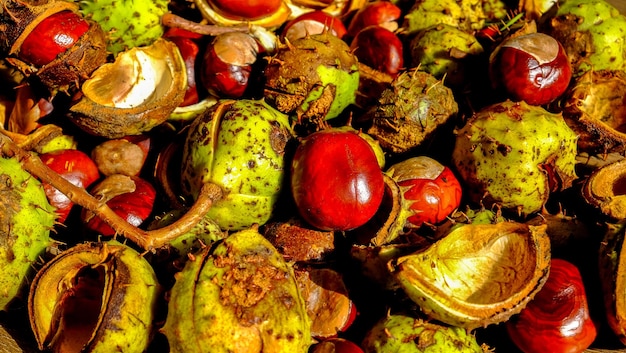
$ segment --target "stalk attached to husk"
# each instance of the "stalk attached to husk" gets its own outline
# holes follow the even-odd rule
[[[10,157],[17,157],[25,170],[40,180],[49,184],[56,188],[68,197],[73,203],[81,206],[93,212],[120,234],[148,252],[158,248],[164,246],[181,235],[191,230],[205,215],[215,202],[222,197],[222,191],[220,187],[214,184],[208,183],[203,186],[197,199],[185,215],[175,222],[165,227],[149,231],[143,230],[130,224],[118,215],[102,201],[89,194],[85,189],[74,185],[44,164],[35,154],[20,147],[8,136],[4,132],[0,134],[0,154]]]

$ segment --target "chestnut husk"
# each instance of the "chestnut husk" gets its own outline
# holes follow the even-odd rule
[[[86,352],[116,350],[127,352],[144,352],[152,338],[156,309],[161,289],[152,267],[139,253],[127,246],[117,242],[105,243],[91,242],[77,245],[62,252],[47,263],[40,269],[31,286],[28,303],[29,316],[34,335],[40,349],[56,352]]]
[[[425,250],[401,257],[389,264],[391,272],[409,298],[415,302],[425,314],[432,318],[453,326],[473,329],[503,322],[521,311],[546,282],[549,273],[551,254],[550,240],[546,232],[547,225],[533,226],[515,222],[499,222],[494,224],[467,224],[457,227],[453,227],[447,235]]]
[[[25,1],[8,1],[4,4],[6,11],[2,14],[12,14],[0,17],[0,52],[9,56],[5,59],[12,65],[16,67],[27,76],[35,75],[44,86],[52,92],[69,90],[76,87],[90,75],[93,71],[106,62],[107,58],[106,43],[106,35],[100,26],[95,22],[88,20],[90,26],[88,31],[71,47],[51,62],[41,67],[36,67],[18,58],[17,55],[23,42],[41,21],[53,14],[63,11],[69,11],[78,12],[78,6],[72,2],[54,1],[40,3]]]
[[[91,135],[99,136],[111,139],[125,137],[129,135],[138,135],[148,131],[166,121],[175,109],[182,103],[186,91],[187,79],[184,61],[178,49],[174,43],[161,38],[149,46],[133,48],[119,54],[114,63],[108,63],[98,68],[88,80],[84,82],[81,88],[81,93],[76,95],[68,113],[69,119],[80,128]],[[129,106],[119,106],[116,101],[124,99],[131,91],[129,80],[136,79],[132,84],[141,84],[141,70],[137,72],[122,72],[130,70],[128,62],[134,58],[135,65],[141,65],[140,61],[149,56],[167,67],[155,67],[154,70],[161,69],[167,71],[157,73],[155,87],[151,87],[153,93],[138,104],[125,104]],[[111,82],[118,78],[120,82]]]
[[[596,71],[592,70],[575,79],[570,90],[566,93],[563,105],[563,116],[567,124],[579,135],[578,146],[580,151],[595,154],[622,153],[626,152],[626,73],[622,71]]]
[[[599,210],[604,217],[610,221],[618,221],[626,218],[626,159],[621,159],[598,168],[592,172],[590,176],[586,178],[581,190],[583,198],[586,203]]]

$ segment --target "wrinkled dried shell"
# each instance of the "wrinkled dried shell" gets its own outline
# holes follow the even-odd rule
[[[115,62],[103,65],[97,69],[89,80],[85,81],[82,87],[82,96],[70,109],[69,118],[82,129],[91,134],[108,138],[120,138],[130,135],[137,135],[150,130],[168,119],[172,112],[182,103],[186,89],[187,81],[184,61],[175,43],[160,38],[150,46],[133,48],[119,54]]]
[[[550,258],[550,241],[546,231],[546,226],[533,226],[512,222],[501,222],[494,224],[468,224],[454,229],[447,235],[425,251],[402,257],[398,259],[393,272],[396,278],[409,297],[420,306],[425,313],[433,318],[452,325],[472,329],[506,321],[511,316],[519,312],[534,296],[544,284],[549,274]]]
[[[579,150],[594,153],[604,154],[613,152],[622,153],[626,151],[626,105],[623,97],[626,97],[626,73],[622,71],[589,71],[577,79],[572,89],[568,92],[563,115],[568,125],[579,135],[578,144]]]
[[[622,159],[595,170],[586,180],[582,189],[582,193],[585,201],[589,204],[599,209],[603,214],[612,220],[617,220],[626,219],[626,159]]]
[[[450,89],[432,75],[422,71],[408,71],[398,76],[391,84],[391,86],[383,91],[378,103],[367,115],[372,122],[372,126],[367,132],[378,140],[383,149],[395,153],[403,153],[419,146],[430,138],[438,128],[446,124],[448,120],[458,114],[458,106]]]

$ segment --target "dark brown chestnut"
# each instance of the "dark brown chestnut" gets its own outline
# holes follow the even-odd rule
[[[505,40],[499,48],[495,50],[490,59],[490,72],[494,85],[503,88],[513,100],[523,100],[532,105],[544,105],[552,102],[564,93],[569,86],[572,75],[572,70],[570,62],[564,48],[555,38],[543,33],[531,33]]]

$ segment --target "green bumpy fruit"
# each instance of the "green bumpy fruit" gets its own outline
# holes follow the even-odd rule
[[[464,127],[456,131],[457,135],[452,157],[452,161],[465,185],[464,189],[471,200],[478,204],[482,202],[486,207],[496,204],[501,206],[503,210],[509,210],[522,215],[540,211],[547,201],[550,193],[568,188],[577,177],[574,169],[577,152],[577,136],[566,124],[561,114],[550,113],[541,107],[528,105],[524,102],[506,101],[486,107],[470,118]]]
[[[191,124],[183,149],[182,176],[182,187],[185,192],[195,199],[204,183],[215,183],[223,189],[225,195],[212,206],[207,216],[215,220],[223,230],[242,230],[254,224],[264,224],[271,216],[284,183],[285,165],[284,153],[288,143],[293,137],[288,116],[271,107],[261,100],[238,100],[236,101],[223,101],[208,109]]]
[[[382,319],[369,330],[364,339],[362,345],[365,353],[384,353],[388,352],[405,353],[446,353],[450,352],[465,353],[484,353],[483,348],[477,343],[476,338],[465,329],[456,327],[435,324],[403,314],[392,314]]]
[[[54,224],[56,216],[54,207],[50,205],[40,182],[24,170],[17,159],[0,158],[0,204],[2,208],[0,215],[0,310],[6,310],[10,302],[18,296],[28,276],[31,272],[34,264],[51,243],[49,234]]]
[[[230,235],[212,249],[207,247],[188,262],[183,270],[176,275],[176,282],[171,291],[166,322],[162,330],[169,342],[171,352],[193,353],[198,352],[220,352],[258,353],[262,352],[285,353],[305,353],[312,342],[310,329],[311,322],[307,314],[304,300],[298,288],[293,269],[276,249],[259,233],[257,228],[251,228]]]
[[[505,18],[507,14],[507,6],[505,1],[497,0],[419,0],[414,2],[411,8],[404,17],[403,28],[403,33],[407,35],[412,36],[429,27],[442,24],[449,25],[462,31],[471,32],[483,28],[486,21],[493,22]]]
[[[277,52],[269,61],[265,73],[266,81],[264,89],[264,95],[269,104],[284,113],[297,117],[299,122],[303,120],[310,120],[316,122],[332,119],[340,115],[345,109],[356,101],[356,96],[359,84],[358,60],[345,42],[329,32],[304,37],[278,48]]]
[[[562,43],[572,63],[575,76],[579,75],[590,70],[598,71],[603,70],[626,70],[626,16],[620,13],[614,6],[603,0],[567,0],[560,4],[554,17],[549,21],[546,32]]]
[[[427,72],[439,79],[445,78],[444,83],[453,87],[457,87],[467,82],[467,74],[468,70],[472,70],[471,65],[471,59],[477,57],[483,53],[484,49],[473,34],[461,30],[453,26],[444,24],[429,27],[420,32],[411,42],[410,54],[413,67],[418,67],[422,70]],[[462,57],[453,55],[454,52],[460,53],[464,53]]]
[[[85,17],[97,22],[108,35],[107,50],[115,55],[120,52],[136,47],[150,45],[164,34],[165,28],[161,23],[161,17],[168,12],[168,0],[82,0],[79,1],[80,11]]]

